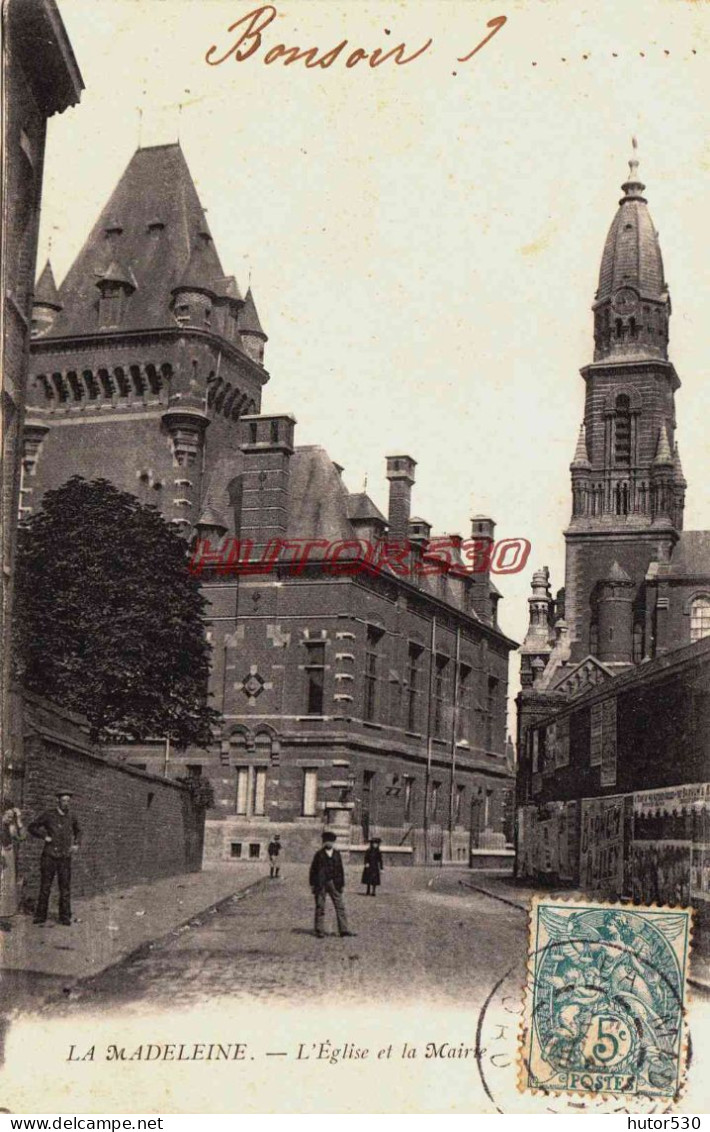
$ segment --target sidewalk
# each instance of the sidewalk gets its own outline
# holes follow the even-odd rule
[[[224,865],[197,873],[184,874],[72,901],[74,923],[69,927],[60,926],[56,920],[56,893],[50,905],[50,918],[45,925],[34,925],[31,916],[21,914],[14,917],[12,932],[0,934],[0,968],[8,972],[23,972],[39,976],[60,977],[72,982],[95,974],[114,964],[143,945],[162,937],[234,894],[242,894],[269,877],[263,864]]]
[[[516,882],[514,878],[493,873],[474,873],[469,874],[460,881],[462,886],[499,900],[528,914],[531,898],[535,893],[559,899],[575,899],[581,894],[575,889],[539,889]],[[710,955],[698,949],[696,931],[696,945],[691,954],[691,969],[688,981],[692,987],[710,993]]]

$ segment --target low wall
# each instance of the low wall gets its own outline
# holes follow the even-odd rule
[[[82,846],[72,865],[72,893],[81,896],[201,869],[204,813],[195,809],[188,790],[177,782],[160,778],[106,758],[92,749],[83,719],[30,695],[24,701],[24,749],[20,774],[13,775],[17,803],[21,803],[25,824],[56,803],[56,790],[63,787],[73,792],[72,806],[82,829]],[[38,885],[38,864],[43,842],[29,836],[20,849],[20,873],[24,880],[23,900],[35,898]]]

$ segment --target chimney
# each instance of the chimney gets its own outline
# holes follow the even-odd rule
[[[419,517],[413,517],[409,520],[408,529],[410,567],[411,577],[416,584],[419,576],[419,570],[431,536],[431,524]]]
[[[411,488],[414,482],[414,470],[417,464],[409,455],[399,455],[386,457],[387,470],[386,475],[390,483],[388,515],[389,539],[394,542],[405,543],[409,536],[409,524],[411,504]]]
[[[490,568],[489,555],[494,543],[495,529],[496,523],[488,515],[478,514],[471,518],[471,534],[475,547],[474,561],[468,564],[471,574],[470,600],[476,613],[489,624],[495,624],[495,610],[496,604],[491,595]]]
[[[288,520],[290,458],[293,452],[295,418],[287,414],[275,415],[248,415],[240,418],[241,449],[244,454],[243,487],[239,536],[243,539],[250,538],[259,546],[265,545],[269,540],[285,536]]]

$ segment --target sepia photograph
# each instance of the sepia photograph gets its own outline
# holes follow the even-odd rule
[[[707,380],[710,9],[692,1],[402,0],[2,0],[2,870],[0,874],[0,1113],[702,1114],[710,1102],[710,400]]]

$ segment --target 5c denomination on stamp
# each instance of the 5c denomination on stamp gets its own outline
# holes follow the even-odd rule
[[[684,1013],[691,930],[691,911],[686,909],[559,901],[537,898],[532,903],[526,1002],[521,1041],[521,1088],[557,1092],[673,1098],[679,1094],[684,1060]]]

